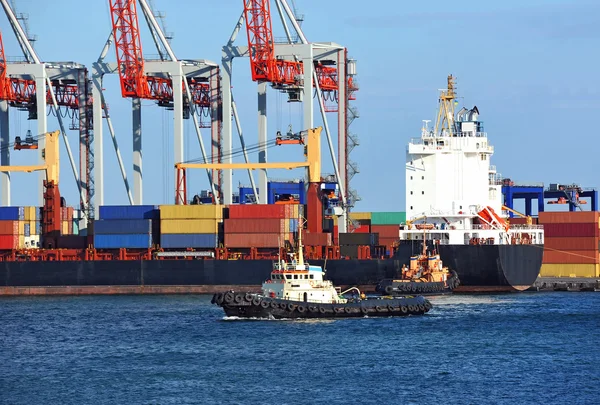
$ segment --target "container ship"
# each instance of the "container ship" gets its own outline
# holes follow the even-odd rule
[[[380,280],[394,277],[425,244],[439,253],[444,263],[458,274],[462,284],[457,291],[515,291],[527,289],[536,279],[544,262],[549,274],[566,274],[575,270],[566,267],[576,256],[591,277],[598,276],[598,213],[548,213],[537,218],[508,218],[515,211],[503,204],[503,182],[489,161],[493,151],[475,108],[454,113],[454,82],[449,76],[448,87],[440,96],[440,113],[434,130],[424,125],[421,136],[408,144],[406,170],[406,212],[350,213],[349,233],[338,233],[338,191],[335,183],[321,178],[320,182],[269,183],[269,204],[252,204],[242,188],[236,205],[214,205],[210,195],[197,195],[187,205],[146,205],[100,206],[98,219],[79,229],[82,219],[80,211],[67,207],[58,190],[58,132],[46,135],[46,180],[43,207],[0,207],[0,294],[214,293],[241,286],[258,291],[271,272],[274,262],[292,253],[301,232],[307,260],[325,269],[326,277],[338,286],[359,286],[366,291],[373,290]],[[546,223],[550,224],[552,252],[544,249]],[[568,242],[574,251],[565,253],[563,237],[573,237]],[[298,225],[301,217],[307,218],[306,226]]]

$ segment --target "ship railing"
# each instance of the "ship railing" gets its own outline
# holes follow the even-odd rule
[[[516,224],[510,226],[510,230],[542,230],[544,229],[543,225],[538,225],[534,224],[530,225],[524,224]]]

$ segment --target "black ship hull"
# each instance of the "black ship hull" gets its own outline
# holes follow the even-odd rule
[[[89,287],[116,286],[207,286],[204,292],[217,292],[209,286],[260,286],[270,275],[274,263],[270,260],[153,260],[145,261],[125,260],[109,261],[48,261],[0,262],[0,287],[44,287],[81,286]],[[494,245],[472,246],[457,246],[441,245],[440,250],[441,258],[446,266],[458,273],[461,284],[455,291],[496,291],[523,290],[529,288],[538,276],[542,261],[543,249],[542,245],[522,245],[500,246]],[[315,260],[310,263],[326,269],[326,278],[338,286],[362,286],[373,291],[380,280],[395,277],[414,252],[412,245],[401,245],[396,256],[391,259],[349,260]]]
[[[531,287],[537,278],[541,268],[544,250],[543,245],[438,245],[437,248],[444,265],[457,272],[461,284],[454,292],[468,292],[523,291]],[[411,256],[417,254],[421,249],[420,242],[400,244],[395,258],[401,263],[408,264]]]
[[[226,315],[244,318],[304,319],[340,318],[375,317],[405,316],[414,315],[425,315],[432,307],[431,303],[422,296],[410,296],[391,299],[383,298],[373,298],[344,303],[317,303],[276,299],[248,293],[231,291],[226,293],[218,293],[213,296],[212,303],[222,307]]]

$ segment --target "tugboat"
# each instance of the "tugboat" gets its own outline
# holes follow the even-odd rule
[[[292,259],[290,263],[280,260],[275,263],[269,279],[262,283],[262,293],[239,292],[231,291],[224,293],[216,293],[210,302],[223,308],[226,315],[247,318],[273,318],[277,319],[314,318],[332,318],[423,315],[431,309],[432,305],[425,297],[408,294],[396,297],[382,296],[368,297],[357,288],[353,287],[342,292],[339,287],[334,287],[332,282],[323,278],[323,269],[319,266],[310,265],[304,262],[301,235],[299,231],[298,254],[291,254]],[[346,294],[351,296],[346,298]]]
[[[410,257],[410,268],[404,264],[398,278],[380,280],[375,289],[377,293],[389,295],[403,295],[409,293],[416,293],[426,295],[434,295],[450,293],[461,284],[458,275],[455,270],[450,270],[443,264],[437,249],[428,250],[427,245],[423,243],[422,253]],[[423,230],[429,229],[428,224],[418,225]]]

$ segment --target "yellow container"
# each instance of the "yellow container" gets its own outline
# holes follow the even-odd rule
[[[220,220],[212,219],[170,219],[164,220],[161,220],[161,234],[214,234],[218,233],[218,228]]]
[[[29,221],[28,220],[30,227],[30,235],[35,235],[36,233],[36,220],[34,219]]]
[[[290,231],[290,220],[288,219],[283,219],[282,222],[284,226],[283,227],[283,232],[289,235]]]
[[[23,248],[25,247],[25,236],[23,235],[19,235],[18,242],[18,248],[22,249]]]
[[[351,212],[349,215],[350,219],[357,220],[370,220],[371,218],[371,213],[369,212]]]
[[[223,208],[226,206],[220,205],[208,205],[160,205],[159,207],[161,220],[164,219],[223,219]]]
[[[68,230],[69,231],[68,221],[64,220],[62,222],[61,220],[61,225],[62,235],[67,235],[69,234]]]
[[[25,232],[24,231],[24,226],[26,222],[21,220],[20,220],[18,224],[18,234],[22,236],[23,236]]]
[[[33,219],[35,220],[35,208],[37,207],[24,207],[24,220],[29,221]]]
[[[542,277],[560,277],[573,278],[575,277],[590,278],[599,277],[600,265],[596,264],[542,264],[540,275]]]

